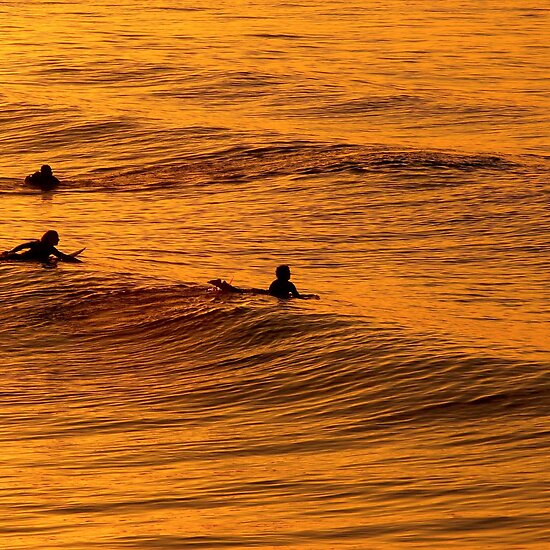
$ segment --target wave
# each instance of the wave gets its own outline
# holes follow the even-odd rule
[[[477,171],[491,171],[517,174],[523,171],[547,173],[549,169],[547,158],[534,155],[515,157],[493,154],[467,154],[448,151],[403,149],[384,147],[368,147],[346,144],[323,144],[305,141],[276,143],[269,146],[233,146],[201,154],[187,155],[179,159],[171,159],[161,165],[121,171],[109,169],[97,169],[91,177],[68,180],[56,192],[73,192],[93,190],[120,191],[149,191],[158,188],[177,188],[192,184],[203,186],[216,183],[247,182],[268,178],[281,177],[299,178],[342,173],[357,174],[394,174],[402,175],[423,173],[432,175]],[[28,193],[28,189],[12,178],[0,178],[0,192]],[[203,134],[211,135],[213,129],[195,129],[195,135]],[[102,126],[98,125],[97,131],[101,131]]]
[[[513,103],[489,103],[485,104],[475,103],[467,104],[461,97],[452,103],[442,101],[433,97],[427,97],[402,93],[404,94],[371,95],[360,97],[352,97],[338,101],[326,101],[321,105],[302,109],[302,116],[303,112],[320,117],[355,117],[361,114],[368,116],[379,114],[386,117],[400,113],[405,113],[411,120],[420,116],[433,118],[439,121],[441,117],[450,116],[457,123],[461,124],[487,117],[495,122],[533,114],[533,107],[529,108]]]
[[[166,400],[180,403],[187,416],[197,422],[196,411],[207,411],[214,418],[236,410],[268,413],[279,422],[300,422],[314,431],[328,431],[332,439],[364,439],[366,433],[393,432],[409,426],[468,421],[473,418],[520,414],[532,416],[549,414],[550,381],[541,362],[505,359],[482,352],[466,353],[439,339],[421,337],[408,330],[379,326],[363,317],[324,312],[315,305],[298,302],[283,303],[266,296],[223,296],[199,284],[166,285],[149,288],[128,285],[108,288],[101,282],[87,280],[85,285],[76,284],[44,302],[31,292],[22,294],[14,318],[2,320],[19,339],[18,355],[25,360],[25,342],[31,342],[32,370],[47,371],[55,357],[55,364],[63,365],[64,382],[93,380],[94,385],[124,383],[125,401],[156,407]]]

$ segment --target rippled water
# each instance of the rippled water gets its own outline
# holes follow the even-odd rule
[[[0,407],[0,546],[7,549],[174,548],[543,548],[550,544],[547,458],[550,407],[548,143],[548,8],[545,2],[408,2],[240,3],[96,2],[4,2],[0,8],[0,145],[1,251],[57,228],[64,252],[86,247],[81,265],[0,264],[0,345],[2,400]],[[280,263],[290,263],[298,290],[320,294],[321,300],[280,302],[270,296],[217,294],[206,281],[218,276],[244,287],[267,287]],[[48,194],[24,187],[22,179],[44,162],[51,163],[63,186]]]

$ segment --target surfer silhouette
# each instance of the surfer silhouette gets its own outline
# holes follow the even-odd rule
[[[315,298],[320,298],[314,294],[303,294],[299,293],[294,284],[290,280],[291,276],[291,272],[288,265],[281,265],[276,268],[276,278],[267,290],[255,288],[245,289],[234,286],[221,279],[210,280],[209,283],[223,292],[227,292],[245,294],[243,293],[256,294],[267,294],[281,299],[298,298],[306,299]]]
[[[268,290],[269,295],[279,298],[285,299],[290,297],[301,298],[301,296],[296,287],[290,280],[291,276],[289,265],[281,265],[276,268],[276,279],[271,284]]]
[[[36,240],[20,244],[9,251],[4,252],[0,255],[0,259],[14,261],[35,261],[45,263],[51,263],[50,258],[53,256],[59,260],[67,262],[82,263],[76,256],[84,250],[83,249],[71,254],[66,254],[58,250],[56,247],[60,240],[57,231],[49,230],[44,233],[40,240]]]
[[[43,190],[50,190],[58,186],[61,182],[53,175],[52,168],[48,165],[42,165],[39,171],[35,172],[34,174],[30,175],[25,178],[25,184],[34,186],[38,187]]]

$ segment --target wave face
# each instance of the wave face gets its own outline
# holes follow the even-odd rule
[[[21,5],[4,1],[0,25],[11,68],[0,68],[1,218],[0,251],[57,228],[63,252],[85,247],[82,264],[0,263],[0,447],[0,536],[2,548],[75,549],[284,547],[291,548],[540,548],[550,543],[547,461],[550,398],[548,320],[550,159],[544,137],[545,117],[542,30],[549,11],[541,4],[457,3],[408,2],[405,21],[402,2],[262,3],[174,6],[172,2],[49,2],[35,0]],[[320,300],[281,301],[265,295],[217,293],[206,281],[220,277],[240,287],[267,288],[282,263],[289,264],[298,290],[320,294]],[[48,160],[63,183],[50,193],[24,186],[21,177]],[[48,21],[49,33],[39,33],[36,21]]]

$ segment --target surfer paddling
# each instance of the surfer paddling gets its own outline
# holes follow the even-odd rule
[[[8,251],[1,253],[0,259],[14,261],[35,261],[50,264],[52,256],[62,261],[77,263],[83,262],[75,256],[81,253],[84,249],[78,251],[71,254],[66,254],[58,250],[56,247],[60,240],[57,231],[49,230],[44,233],[40,240],[36,240],[21,244]]]
[[[37,187],[44,191],[50,190],[58,186],[60,182],[53,174],[52,168],[48,165],[42,165],[39,171],[35,172],[34,174],[30,175],[25,178],[25,183],[32,186]]]
[[[270,295],[280,299],[299,298],[303,299],[320,298],[314,294],[305,294],[299,293],[294,284],[290,281],[291,275],[290,269],[288,265],[281,265],[276,268],[276,278],[271,284],[268,290],[254,288],[244,289],[234,286],[220,279],[209,280],[209,283],[223,292],[237,293],[262,294]]]

